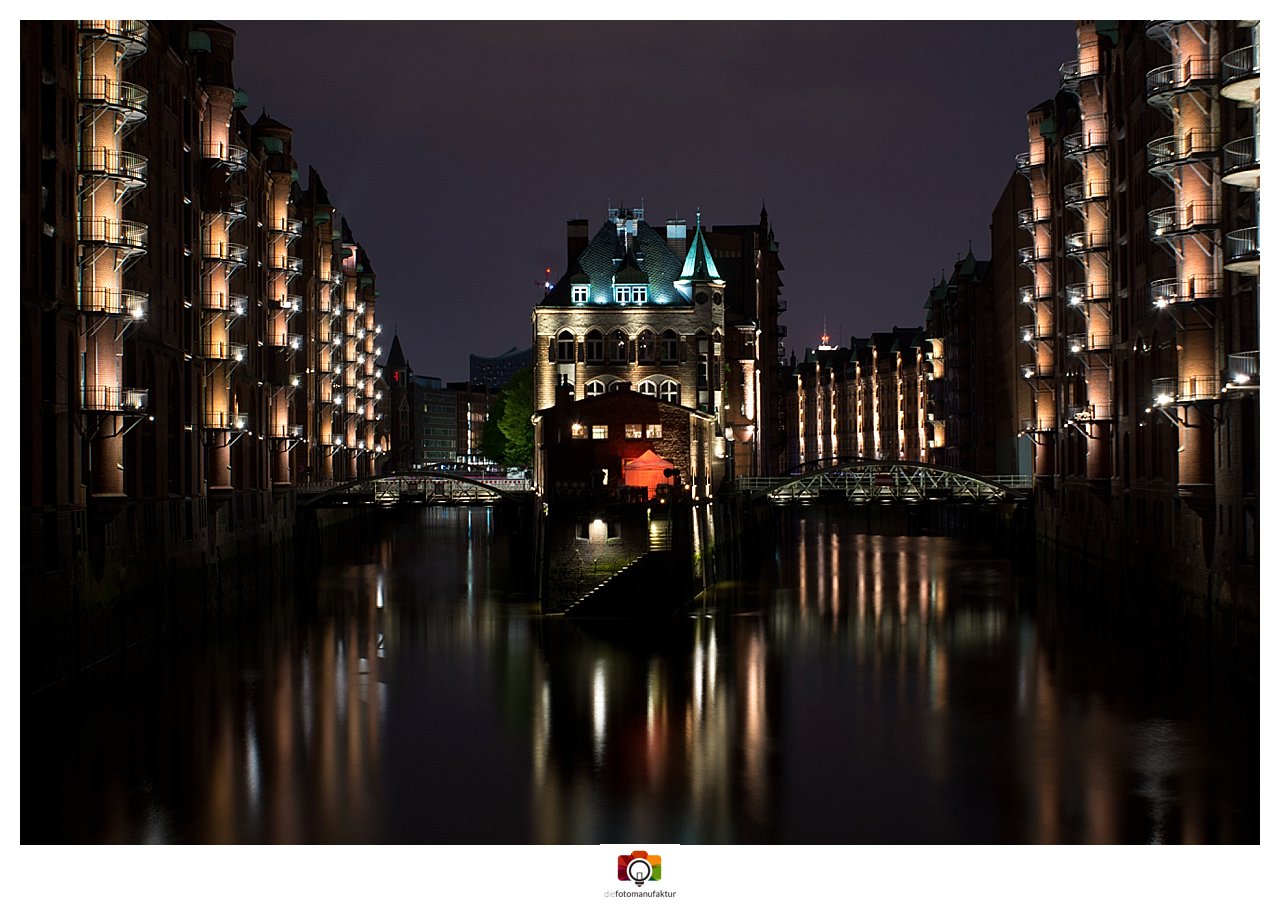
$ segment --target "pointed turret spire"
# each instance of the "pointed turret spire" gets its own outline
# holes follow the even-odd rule
[[[697,212],[695,234],[689,245],[679,282],[722,282],[721,278],[701,228],[700,208]]]

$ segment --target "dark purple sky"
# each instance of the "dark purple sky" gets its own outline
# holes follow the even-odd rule
[[[557,279],[565,267],[565,220],[585,216],[596,231],[609,204],[644,205],[652,225],[700,208],[709,224],[755,222],[765,197],[784,261],[790,348],[814,344],[824,322],[840,337],[920,323],[930,283],[972,244],[979,257],[989,254],[989,216],[1025,143],[1025,111],[1057,92],[1059,64],[1075,56],[1071,22],[963,22],[955,23],[318,23],[228,22],[238,32],[235,80],[249,94],[251,120],[265,109],[295,130],[294,149],[302,175],[313,164],[372,259],[381,292],[378,309],[388,349],[394,326],[415,372],[464,380],[470,352],[490,355],[530,343],[529,317],[546,266]]]

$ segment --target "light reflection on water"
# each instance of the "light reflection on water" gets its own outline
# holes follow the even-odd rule
[[[486,510],[429,510],[405,516],[353,561],[326,564],[314,593],[291,608],[263,607],[198,643],[159,642],[90,683],[23,703],[23,841],[831,842],[1257,842],[1257,689],[1224,684],[1144,632],[1076,613],[1048,590],[1021,587],[1010,560],[959,539],[871,536],[817,510],[786,516],[776,568],[766,563],[758,579],[713,587],[695,612],[670,619],[609,624],[543,619],[511,587],[511,554]]]

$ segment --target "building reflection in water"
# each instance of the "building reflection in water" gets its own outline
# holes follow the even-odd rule
[[[1085,625],[1079,607],[1046,588],[1020,586],[1012,564],[985,547],[956,538],[871,536],[818,509],[787,514],[777,566],[761,568],[757,579],[716,585],[695,612],[660,620],[575,622],[543,616],[511,586],[510,553],[484,510],[430,510],[407,516],[361,554],[326,563],[315,591],[295,604],[227,626],[207,645],[163,652],[79,702],[76,717],[52,699],[23,722],[23,841],[479,841],[563,843],[632,842],[1151,842],[1258,841],[1256,692],[1206,689],[1207,675],[1107,622]],[[83,725],[34,733],[51,764],[41,769],[27,729],[40,717]]]

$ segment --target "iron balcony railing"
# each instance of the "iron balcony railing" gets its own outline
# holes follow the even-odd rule
[[[1048,244],[1039,244],[1020,248],[1018,252],[1020,263],[1024,266],[1029,266],[1041,261],[1045,261],[1051,259],[1052,255],[1052,246]]]
[[[1219,139],[1219,132],[1215,130],[1196,128],[1179,135],[1167,136],[1150,141],[1147,146],[1149,169],[1156,170],[1171,168],[1180,164],[1213,157],[1217,154]]]
[[[1203,232],[1217,225],[1221,217],[1221,208],[1217,202],[1195,202],[1187,205],[1163,207],[1149,211],[1148,216],[1150,237],[1152,241],[1167,241],[1186,234]]]
[[[1229,384],[1240,385],[1259,385],[1260,373],[1260,352],[1255,350],[1227,355],[1226,379]]]
[[[296,351],[301,349],[303,340],[302,335],[297,334],[277,333],[269,336],[268,341],[268,345],[275,347],[284,348]]]
[[[227,217],[233,222],[243,219],[247,213],[247,199],[244,195],[232,194],[225,194],[212,201],[206,211],[206,218],[213,213]]]
[[[283,272],[289,274],[299,274],[302,270],[302,258],[286,255],[276,255],[269,260],[268,264],[271,269]]]
[[[1095,333],[1093,334],[1071,334],[1067,336],[1067,348],[1073,354],[1078,354],[1111,350],[1112,338],[1109,333]]]
[[[1086,204],[1105,201],[1109,195],[1109,183],[1105,180],[1094,180],[1086,182],[1082,181],[1065,185],[1063,189],[1064,201],[1066,205],[1078,210]]]
[[[123,58],[130,58],[145,52],[147,45],[147,24],[145,20],[78,20],[78,27],[81,32],[99,36],[120,45]]]
[[[217,341],[204,341],[202,347],[202,356],[207,359],[222,361],[243,362],[247,356],[247,345]]]
[[[1065,417],[1068,421],[1083,422],[1089,422],[1106,421],[1112,419],[1112,409],[1110,403],[1100,403],[1089,402],[1080,404],[1069,405],[1066,409]]]
[[[212,160],[224,165],[233,170],[242,170],[247,166],[248,149],[237,144],[218,142],[206,142],[203,146],[203,158]]]
[[[216,242],[212,243],[206,242],[203,246],[203,259],[244,266],[247,261],[247,247],[242,244],[223,242]]]
[[[79,217],[79,240],[83,243],[97,243],[141,253],[146,251],[148,242],[148,228],[146,224],[132,221],[105,217]]]
[[[148,98],[148,91],[139,85],[113,79],[105,75],[98,76],[82,76],[79,81],[79,100],[83,104],[90,107],[102,107],[114,110],[121,114],[127,124],[145,120]]]
[[[1260,167],[1257,152],[1256,136],[1247,136],[1231,141],[1223,146],[1223,179],[1225,183],[1256,187],[1257,173]]]
[[[212,292],[202,293],[202,306],[205,310],[224,312],[231,312],[237,315],[244,315],[247,309],[248,301],[247,295],[241,294],[211,293]]]
[[[1215,399],[1221,392],[1221,383],[1213,376],[1186,376],[1179,378],[1168,377],[1152,380],[1152,403],[1156,406],[1166,406],[1172,403]]]
[[[268,231],[277,234],[281,234],[290,237],[297,237],[301,235],[302,227],[302,223],[301,219],[293,218],[282,218],[268,223],[267,227]]]
[[[1045,300],[1053,298],[1051,294],[1037,294],[1034,286],[1029,285],[1020,287],[1017,294],[1019,302],[1028,307],[1034,312],[1037,308],[1037,303],[1041,300]]]
[[[1228,266],[1260,262],[1260,257],[1258,229],[1254,227],[1227,233],[1226,238],[1226,253]]]
[[[1086,231],[1072,233],[1067,236],[1067,253],[1073,255],[1082,255],[1104,250],[1110,245],[1110,235],[1107,230],[1090,232]]]
[[[1066,302],[1069,306],[1084,311],[1090,303],[1104,302],[1109,301],[1111,293],[1109,284],[1095,283],[1069,284],[1065,290]]]
[[[303,426],[299,424],[280,424],[275,426],[271,434],[272,438],[282,439],[301,440],[303,436]]]
[[[1037,224],[1048,222],[1051,214],[1047,211],[1038,214],[1034,207],[1019,210],[1017,215],[1020,228],[1033,233]]]
[[[1024,432],[1053,432],[1057,430],[1057,425],[1053,420],[1036,417],[1022,417],[1019,422],[1019,429]]]
[[[1029,173],[1032,168],[1043,167],[1046,163],[1043,154],[1035,159],[1030,152],[1024,152],[1016,155],[1015,159],[1017,170],[1025,175]]]
[[[1109,135],[1105,127],[1093,127],[1089,129],[1069,134],[1063,138],[1063,152],[1066,157],[1075,159],[1088,153],[1105,150],[1107,146]]]
[[[296,312],[300,310],[303,298],[299,295],[286,295],[269,301],[269,307],[289,312]]]
[[[86,386],[82,393],[82,404],[85,411],[111,413],[142,413],[147,410],[149,401],[149,390],[130,388],[111,385]]]
[[[1051,334],[1050,328],[1041,328],[1034,324],[1030,325],[1024,325],[1019,328],[1019,339],[1024,343],[1034,346],[1038,340],[1048,338]]]
[[[1241,81],[1260,77],[1260,70],[1257,46],[1250,45],[1230,52],[1222,57],[1222,83],[1224,88],[1229,90],[1232,85]],[[1236,97],[1229,94],[1229,97]]]
[[[248,428],[249,415],[242,412],[210,410],[205,412],[205,428],[220,430],[244,430]]]
[[[148,161],[146,157],[137,153],[113,149],[109,147],[82,147],[79,151],[79,169],[82,174],[106,177],[133,186],[139,187],[146,185]]]
[[[1071,60],[1062,64],[1059,69],[1062,87],[1068,91],[1078,94],[1078,89],[1080,81],[1087,78],[1099,76],[1100,74],[1097,61],[1089,61],[1083,67],[1079,60]]]
[[[1195,275],[1181,279],[1175,278],[1168,278],[1152,281],[1150,285],[1150,294],[1153,305],[1158,308],[1163,308],[1178,304],[1186,304],[1220,297],[1223,282],[1220,276],[1209,274],[1207,275]]]
[[[1206,88],[1216,82],[1218,77],[1217,61],[1213,58],[1189,57],[1176,64],[1170,64],[1155,68],[1147,73],[1146,86],[1148,102],[1153,105],[1168,106],[1174,96],[1181,93]]]
[[[149,294],[135,291],[97,287],[84,287],[79,290],[80,311],[124,317],[131,321],[146,321],[149,301]]]
[[[1043,368],[1035,363],[1021,364],[1020,372],[1024,380],[1032,380],[1052,377],[1052,369],[1048,368]]]

